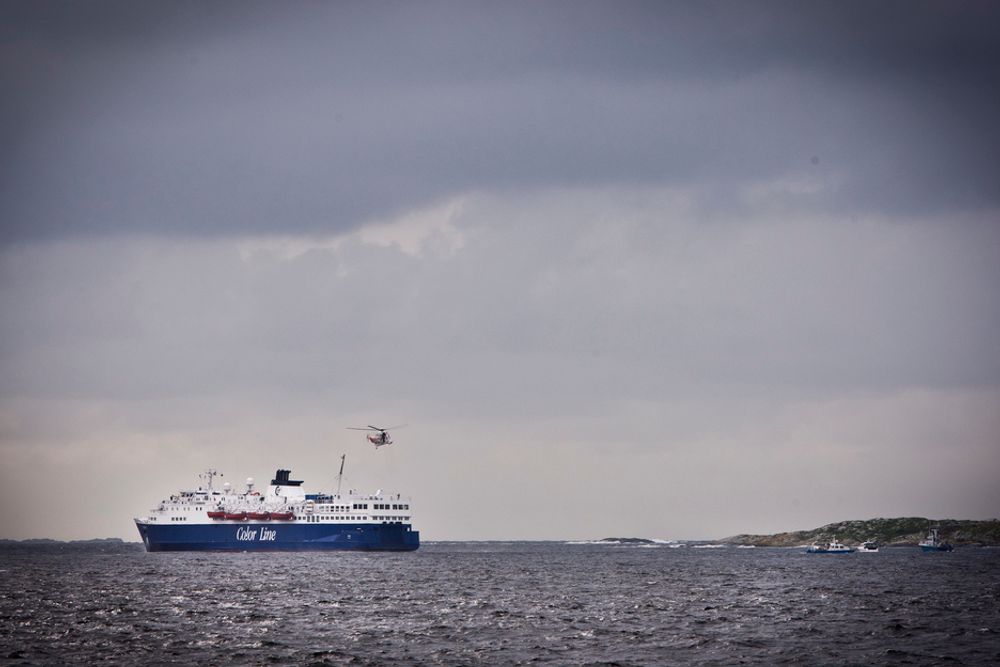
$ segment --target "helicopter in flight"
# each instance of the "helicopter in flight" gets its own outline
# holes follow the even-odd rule
[[[390,430],[404,427],[406,424],[386,428],[382,428],[371,425],[363,428],[359,427],[346,427],[350,430],[355,430],[370,431],[366,439],[377,448],[394,443],[389,434]]]

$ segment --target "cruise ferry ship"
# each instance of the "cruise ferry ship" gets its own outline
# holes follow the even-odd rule
[[[419,532],[411,528],[411,500],[398,494],[385,494],[380,490],[372,494],[363,494],[351,490],[346,494],[306,493],[301,480],[291,480],[289,470],[279,469],[268,487],[262,492],[256,489],[252,478],[247,479],[245,489],[236,492],[228,482],[220,489],[214,488],[213,481],[218,474],[215,470],[207,470],[201,477],[203,482],[197,489],[180,491],[162,501],[145,516],[134,519],[147,551],[246,551],[337,550],[411,551],[419,548]]]

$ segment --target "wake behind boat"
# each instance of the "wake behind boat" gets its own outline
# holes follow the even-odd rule
[[[290,480],[290,470],[279,469],[263,494],[255,490],[253,478],[247,479],[245,491],[235,492],[227,482],[221,490],[213,488],[213,479],[218,473],[211,469],[201,476],[206,483],[193,490],[182,490],[162,501],[144,517],[135,518],[135,522],[147,551],[223,551],[338,550],[411,551],[419,548],[419,532],[412,529],[410,499],[397,494],[364,494],[352,491],[344,495],[324,493],[306,494],[301,480]]]

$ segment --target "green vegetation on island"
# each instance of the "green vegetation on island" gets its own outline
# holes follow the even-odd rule
[[[718,541],[726,544],[783,547],[790,547],[828,541],[835,537],[841,542],[853,546],[868,540],[874,540],[886,546],[905,546],[916,545],[926,537],[931,527],[938,527],[941,539],[955,545],[1000,546],[1000,520],[995,519],[982,521],[946,519],[931,519],[920,517],[906,517],[845,521],[829,524],[816,529],[781,533],[769,535],[755,535],[745,534],[728,537]]]
[[[123,552],[144,550],[143,544],[139,542],[125,542],[118,538],[106,538],[83,540],[63,541],[44,538],[21,540],[0,539],[0,552],[68,552],[119,553]]]

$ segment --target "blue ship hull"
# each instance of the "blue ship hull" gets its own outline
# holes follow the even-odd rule
[[[374,524],[369,523],[351,524],[252,522],[237,522],[229,521],[207,524],[173,525],[137,522],[137,527],[147,551],[298,551],[343,550],[382,551],[412,551],[419,548],[419,532],[412,530],[409,524],[392,523]]]

